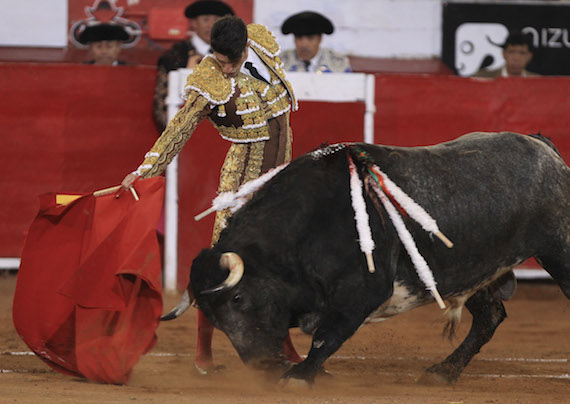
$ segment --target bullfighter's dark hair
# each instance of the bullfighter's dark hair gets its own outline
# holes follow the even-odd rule
[[[509,34],[502,47],[506,49],[508,45],[527,45],[530,52],[534,50],[532,38],[529,34],[524,34],[519,31],[514,31]]]
[[[236,61],[240,59],[246,48],[248,37],[246,24],[240,18],[233,16],[226,16],[217,21],[212,27],[211,38],[211,44],[212,50],[226,56],[231,61]]]

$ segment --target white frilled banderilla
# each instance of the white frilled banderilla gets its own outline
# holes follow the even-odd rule
[[[236,192],[224,192],[218,195],[212,202],[212,206],[208,209],[194,217],[195,221],[199,221],[206,216],[214,212],[229,208],[233,214],[236,211],[247,202],[248,196],[256,191],[288,165],[288,163],[276,167],[254,180],[252,180],[240,186]]]
[[[453,243],[441,232],[435,220],[419,205],[393,182],[373,163],[365,161],[369,175],[367,180],[385,208],[397,232],[399,238],[409,255],[419,277],[434,297],[440,308],[444,309],[445,305],[436,287],[436,283],[428,264],[418,250],[413,238],[398,211],[392,202],[391,197],[408,216],[420,224],[424,230],[436,235],[449,248],[453,247]],[[374,245],[369,224],[369,219],[364,201],[362,184],[356,167],[349,152],[348,154],[352,202],[355,216],[361,249],[365,254],[370,272],[374,272],[374,265],[372,257],[372,252]],[[362,157],[366,160],[367,156]]]
[[[436,283],[428,264],[419,252],[411,234],[407,229],[403,220],[391,200],[395,201],[408,216],[420,224],[424,230],[435,235],[449,248],[453,247],[453,243],[441,232],[435,220],[419,205],[393,182],[374,164],[369,161],[365,161],[369,176],[368,180],[372,188],[382,203],[394,225],[400,239],[410,257],[419,277],[434,297],[441,309],[446,307],[436,287]],[[363,193],[363,185],[350,153],[348,153],[350,176],[350,190],[352,203],[354,211],[361,251],[365,254],[370,273],[375,271],[372,253],[375,247],[371,231]],[[243,185],[235,192],[223,192],[214,199],[210,208],[194,217],[196,221],[200,220],[211,213],[228,208],[234,213],[249,200],[249,195],[256,191],[288,165],[284,164],[269,171],[255,180],[250,181]],[[333,152],[346,148],[344,147],[336,147]],[[318,159],[327,153],[315,155]],[[364,161],[369,157],[363,156]]]

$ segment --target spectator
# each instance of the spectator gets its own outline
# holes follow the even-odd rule
[[[165,103],[167,92],[167,88],[168,72],[174,70],[181,68],[186,68],[193,69],[206,54],[210,53],[210,34],[213,24],[223,16],[235,14],[232,8],[223,2],[214,0],[199,0],[186,7],[185,11],[185,15],[189,20],[190,26],[193,33],[188,39],[177,42],[167,51],[161,56],[158,62],[158,68],[154,99],[154,116],[156,124],[161,131],[165,129],[167,122],[167,109]]]
[[[212,53],[205,56],[188,77],[185,93],[187,100],[145,157],[143,162],[136,171],[126,176],[121,185],[128,189],[138,176],[145,178],[159,175],[180,151],[200,122],[207,118],[218,130],[221,136],[231,143],[221,170],[218,193],[234,191],[245,182],[255,179],[272,168],[291,160],[292,135],[290,125],[291,103],[295,108],[296,102],[278,57],[279,47],[272,34],[263,25],[253,24],[247,26],[239,17],[227,16],[216,22],[212,29]],[[195,366],[202,373],[206,373],[213,369],[211,346],[213,327],[199,310],[198,315],[199,333]],[[231,212],[227,209],[217,212],[213,231],[212,244],[216,243],[223,227]],[[288,359],[297,362],[302,361],[293,348],[289,337],[287,337]]]
[[[101,23],[96,25],[92,25],[85,28],[83,32],[79,35],[78,40],[81,44],[88,45],[89,54],[92,59],[85,62],[86,64],[107,65],[125,65],[126,63],[118,59],[121,51],[123,42],[128,40],[130,37],[124,27],[116,24]]]
[[[500,68],[493,70],[480,69],[473,77],[491,78],[504,77],[517,77],[538,76],[538,74],[526,70],[526,67],[531,60],[533,55],[533,49],[532,38],[528,35],[523,34],[519,32],[511,32],[502,46],[503,50],[503,56],[505,60],[505,65]]]
[[[295,37],[295,49],[286,50],[281,55],[285,71],[328,72],[351,72],[351,70],[348,58],[329,49],[320,47],[322,39],[322,34],[332,34],[334,30],[334,26],[330,20],[324,16],[318,13],[310,11],[306,11],[291,16],[285,20],[281,28],[283,34],[288,34],[293,33]]]

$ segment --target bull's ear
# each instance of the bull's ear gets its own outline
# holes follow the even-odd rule
[[[222,283],[215,287],[201,292],[202,294],[206,294],[229,289],[235,286],[241,279],[244,273],[244,265],[243,261],[239,255],[233,252],[227,252],[221,255],[219,264],[221,268],[229,270],[229,274],[227,278]]]

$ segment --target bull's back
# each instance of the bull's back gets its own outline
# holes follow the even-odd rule
[[[452,271],[460,270],[462,279],[453,276],[453,282],[464,283],[466,288],[502,266],[508,268],[536,254],[552,238],[570,234],[570,171],[555,149],[540,138],[512,133],[479,133],[466,134],[456,140],[432,146],[418,147],[363,146],[387,175],[436,219],[440,228],[456,245],[449,250],[430,239],[412,220],[408,222],[421,250],[435,270]]]
[[[368,146],[368,151],[382,170],[408,193],[431,206],[444,207],[446,211],[453,210],[489,206],[501,211],[504,205],[513,205],[523,202],[532,204],[567,203],[570,196],[570,171],[554,147],[545,139],[508,132],[496,133],[475,132],[462,136],[455,140],[431,146],[415,147]]]

